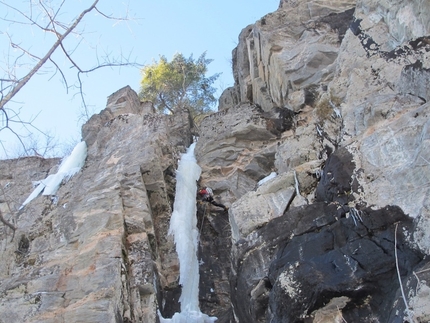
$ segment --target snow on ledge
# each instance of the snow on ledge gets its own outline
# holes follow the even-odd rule
[[[257,185],[260,186],[266,182],[276,177],[277,175],[277,173],[275,172],[270,173],[268,176],[267,176],[259,181]]]

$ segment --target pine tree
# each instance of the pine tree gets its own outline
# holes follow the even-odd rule
[[[206,58],[206,51],[195,61],[192,55],[186,59],[182,53],[176,53],[170,63],[165,56],[160,56],[160,60],[147,65],[142,68],[142,74],[141,87],[139,95],[141,100],[145,100],[152,101],[158,112],[169,114],[173,114],[177,111],[188,109],[193,117],[210,112],[216,100],[214,94],[216,90],[212,85],[221,74],[215,74],[206,78],[207,66],[213,61]]]

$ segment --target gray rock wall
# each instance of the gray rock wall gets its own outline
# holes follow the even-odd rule
[[[425,303],[423,296],[428,287],[424,281],[429,273],[427,256],[430,252],[428,197],[429,156],[427,156],[430,46],[429,14],[430,4],[425,1],[281,1],[280,8],[241,31],[237,48],[233,51],[234,91],[238,91],[241,103],[229,105],[224,99],[221,112],[205,119],[202,125],[205,131],[197,146],[198,158],[203,168],[202,181],[215,188],[220,199],[230,206],[229,216],[232,232],[232,258],[231,295],[236,321],[243,322],[311,322],[360,321],[379,322],[428,321],[430,310],[428,306],[413,306]],[[273,136],[264,136],[264,121],[267,129],[288,119],[292,126],[280,128]],[[254,183],[276,170],[278,177],[257,188]],[[397,274],[399,272],[406,295],[403,301]]]
[[[274,106],[283,107],[287,106],[293,92],[302,92],[311,85],[322,86],[327,84],[332,78],[335,68],[334,60],[336,60],[341,42],[352,18],[356,0],[340,1],[336,0],[326,4],[320,1],[294,1],[289,5],[284,5],[283,9],[267,15],[253,25],[244,29],[239,37],[239,44],[234,54],[234,75],[237,75],[237,81],[242,102],[251,101],[259,105],[265,110],[269,110]]]

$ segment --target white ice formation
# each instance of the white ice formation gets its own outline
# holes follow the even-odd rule
[[[181,311],[177,313],[171,318],[166,319],[159,315],[161,323],[208,323],[215,322],[218,318],[209,316],[200,312],[198,295],[199,293],[199,263],[197,258],[198,238],[198,234],[196,212],[196,204],[197,182],[201,173],[201,169],[198,165],[194,153],[195,143],[193,143],[181,157],[176,175],[176,192],[173,211],[171,218],[170,225],[169,234],[173,234],[180,265],[180,280],[179,282],[182,287],[182,291],[180,299]]]
[[[33,191],[23,203],[20,208],[21,209],[40,194],[45,195],[55,195],[60,186],[63,179],[68,180],[80,170],[84,164],[87,156],[87,146],[84,140],[76,145],[70,155],[64,158],[61,164],[57,173],[49,175],[46,179],[35,182],[37,186]]]

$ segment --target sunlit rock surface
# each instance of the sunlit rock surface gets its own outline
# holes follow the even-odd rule
[[[116,322],[120,319],[131,322],[155,322],[157,308],[164,312],[163,306],[156,307],[178,287],[178,263],[172,242],[167,238],[168,221],[170,217],[175,178],[174,171],[179,153],[192,142],[188,115],[179,115],[175,118],[150,114],[140,114],[126,106],[134,96],[138,103],[136,93],[125,88],[126,97],[112,117],[109,106],[113,103],[108,100],[108,109],[90,120],[86,127],[86,136],[92,143],[88,148],[88,157],[83,169],[59,189],[56,198],[41,196],[32,201],[13,219],[18,229],[11,243],[11,233],[3,237],[1,283],[2,302],[0,306],[1,320],[8,322]],[[10,175],[2,179],[5,195],[14,197],[11,203],[12,209],[31,192],[31,181],[42,179],[50,172],[55,172],[57,160],[32,159],[23,159],[28,162],[24,168],[8,169]],[[3,170],[9,166],[7,161],[2,163]],[[2,203],[3,215],[7,213]]]

